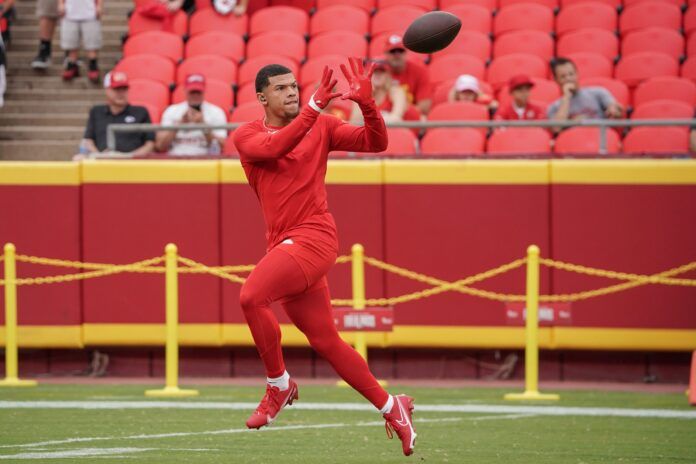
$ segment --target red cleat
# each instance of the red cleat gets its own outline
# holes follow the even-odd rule
[[[75,78],[79,76],[79,70],[77,66],[78,65],[68,65],[64,70],[62,75],[62,79],[66,81],[71,81]]]
[[[100,81],[100,72],[97,68],[97,70],[89,70],[87,75],[89,80],[94,84],[98,84]]]
[[[390,412],[383,415],[386,421],[385,425],[388,438],[393,439],[393,432],[395,432],[401,441],[404,455],[410,456],[413,452],[417,435],[414,428],[412,420],[413,406],[413,398],[405,395],[396,395],[394,398],[394,404]]]
[[[257,429],[270,424],[274,421],[281,410],[287,405],[292,405],[293,401],[299,399],[297,384],[290,378],[288,389],[283,391],[276,387],[267,384],[266,393],[254,413],[250,416],[246,422],[247,427],[251,429],[253,428]]]

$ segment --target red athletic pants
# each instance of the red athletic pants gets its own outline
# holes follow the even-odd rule
[[[361,356],[349,345],[340,338],[334,323],[326,277],[322,276],[314,282],[310,282],[295,256],[284,250],[285,245],[281,244],[266,254],[251,273],[240,291],[240,302],[245,316],[268,377],[280,377],[285,370],[281,346],[281,332],[278,322],[269,305],[279,300],[292,322],[304,333],[313,349],[328,361],[342,378],[377,408],[382,408],[388,399],[388,394],[378,383]],[[292,247],[300,247],[296,242]]]

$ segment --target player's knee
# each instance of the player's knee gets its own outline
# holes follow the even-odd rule
[[[257,307],[261,305],[261,299],[259,293],[252,288],[245,285],[246,286],[242,286],[240,293],[240,304],[243,310],[252,310]]]
[[[309,340],[312,347],[315,351],[323,357],[327,357],[331,353],[335,347],[335,340],[331,337],[317,337]]]

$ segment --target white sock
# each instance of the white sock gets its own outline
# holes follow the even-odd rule
[[[267,378],[267,383],[278,388],[282,391],[289,389],[289,381],[290,377],[287,371],[283,371],[285,372],[279,377],[275,378]]]
[[[394,399],[392,395],[389,395],[389,397],[386,403],[379,411],[383,414],[390,412],[393,407],[394,403]]]

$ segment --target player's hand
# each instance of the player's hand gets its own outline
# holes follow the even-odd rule
[[[311,99],[318,108],[322,110],[327,107],[331,100],[341,95],[341,92],[333,92],[338,80],[333,78],[333,71],[326,66],[325,65],[322,78],[317,89]]]
[[[371,77],[374,71],[375,63],[371,63],[367,70],[364,69],[362,60],[353,57],[349,58],[350,73],[345,65],[340,65],[341,69],[349,84],[349,91],[343,94],[341,98],[353,100],[360,105],[367,105],[373,101]]]

